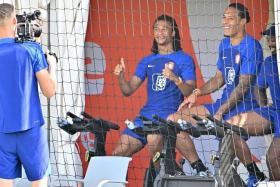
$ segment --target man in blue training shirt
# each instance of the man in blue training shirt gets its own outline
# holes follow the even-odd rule
[[[280,171],[279,167],[280,159],[280,146],[279,148],[280,140],[280,99],[278,95],[280,92],[279,76],[277,62],[276,45],[275,30],[275,26],[276,25],[272,24],[269,29],[261,33],[267,37],[268,45],[271,51],[272,55],[266,58],[263,65],[259,75],[257,79],[257,85],[255,95],[259,97],[259,103],[261,107],[254,110],[258,115],[262,124],[258,123],[254,125],[262,127],[263,128],[258,130],[261,132],[262,129],[270,129],[272,123],[274,126],[274,137],[272,142],[267,153],[267,163],[269,170],[270,180],[275,181],[280,181]],[[268,105],[266,94],[266,88],[269,88],[271,96],[272,101],[272,105]]]
[[[32,182],[32,186],[43,187],[47,187],[47,177],[49,170],[49,159],[48,144],[47,140],[39,97],[38,88],[38,82],[43,93],[46,97],[50,97],[55,94],[56,82],[55,72],[56,66],[56,59],[47,53],[49,67],[46,61],[44,54],[39,44],[32,42],[15,43],[15,30],[17,23],[14,6],[9,4],[4,3],[0,5],[0,67],[1,71],[0,76],[0,164],[0,186],[8,187],[13,185],[13,179],[21,177],[21,167],[23,166],[26,172],[27,178]]]
[[[232,124],[241,126],[247,130],[250,135],[262,135],[270,130],[272,123],[274,126],[274,138],[271,144],[267,153],[267,164],[269,169],[270,179],[274,181],[280,180],[279,159],[280,154],[280,150],[277,144],[280,143],[280,130],[279,126],[280,122],[279,120],[280,114],[279,110],[280,106],[280,99],[275,95],[280,92],[279,76],[277,64],[276,49],[275,26],[273,25],[267,30],[261,33],[267,36],[268,44],[272,54],[273,55],[266,58],[257,77],[256,85],[254,90],[254,94],[258,102],[261,107],[256,108],[252,111],[240,114],[239,118],[243,122],[237,122]],[[250,176],[249,177],[248,186],[253,186],[257,184],[261,180],[265,178],[260,178],[261,174],[256,167],[256,171],[255,175],[249,172]],[[239,149],[246,154],[245,157],[251,155],[248,145],[243,142],[240,144],[235,144],[236,148],[234,149]],[[269,88],[271,95],[272,101],[272,105],[267,105],[269,104],[267,98],[266,92],[266,88]],[[237,152],[238,159],[244,155]]]
[[[124,96],[130,96],[137,90],[147,77],[147,101],[139,113],[149,119],[153,119],[151,115],[156,114],[165,119],[177,110],[184,97],[189,95],[195,87],[195,78],[196,80],[194,62],[190,56],[182,51],[180,43],[180,39],[178,27],[174,19],[167,15],[161,15],[154,21],[153,29],[154,39],[152,49],[152,54],[145,57],[141,60],[136,69],[134,76],[127,82],[124,77],[125,65],[123,59],[121,59],[121,63],[115,67],[115,73],[118,77],[121,90]],[[126,128],[123,133],[117,147],[113,150],[113,155],[130,156],[140,150],[147,142],[151,157],[155,156],[155,153],[161,150],[163,139],[161,135],[157,134],[150,134],[146,138]],[[189,161],[190,163],[197,162],[201,163],[199,168],[194,168],[200,171],[205,171],[206,169],[196,153],[196,157]],[[137,118],[133,122],[138,126],[143,126],[141,119]]]
[[[232,124],[239,125],[247,119],[246,112],[252,110],[258,106],[257,101],[253,93],[253,85],[255,84],[255,80],[263,60],[263,55],[262,48],[259,42],[246,33],[245,26],[250,20],[248,9],[243,5],[239,3],[232,3],[225,9],[222,20],[225,38],[221,42],[219,48],[219,55],[217,63],[217,70],[215,76],[211,78],[199,89],[195,89],[191,95],[184,101],[180,107],[178,112],[169,116],[169,120],[177,121],[179,118],[196,125],[196,121],[191,117],[192,113],[204,118],[206,114],[210,114],[219,120],[226,120]],[[235,135],[232,147],[237,148],[234,149],[236,154],[249,171],[250,175],[256,176],[260,179],[264,179],[264,174],[259,171],[251,156],[250,151],[246,152],[245,153],[241,146],[247,143],[239,136]],[[192,151],[195,149],[192,141],[187,133],[181,132],[177,139],[178,148],[183,149],[184,155],[192,156]],[[193,107],[193,105],[196,101],[198,96],[210,94],[216,91],[223,87],[222,97],[212,104],[207,104]],[[249,181],[247,185],[251,185]]]

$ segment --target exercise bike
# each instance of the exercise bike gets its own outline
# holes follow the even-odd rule
[[[72,135],[78,132],[90,132],[94,134],[95,138],[95,149],[93,150],[87,150],[85,157],[85,161],[89,162],[91,157],[96,156],[105,156],[106,154],[105,145],[107,132],[111,130],[119,130],[120,126],[116,124],[105,120],[101,118],[95,118],[87,113],[82,111],[81,116],[82,114],[83,118],[81,118],[74,114],[70,112],[66,112],[66,116],[71,118],[73,122],[69,122],[66,118],[59,118],[57,122],[58,126],[66,132]]]
[[[215,167],[215,177],[217,180],[219,187],[245,187],[246,185],[237,172],[237,168],[240,162],[234,160],[235,156],[234,151],[229,147],[232,143],[232,137],[234,133],[246,138],[249,136],[245,129],[234,125],[232,125],[226,122],[222,122],[213,118],[213,116],[207,114],[205,120],[196,115],[191,116],[197,121],[197,126],[203,127],[207,129],[210,135],[214,135],[221,139],[219,145],[219,152],[218,150],[219,155],[214,155],[212,158],[212,163]]]
[[[150,168],[147,170],[144,181],[144,187],[149,187],[174,186],[178,187],[182,186],[205,187],[214,187],[215,183],[215,179],[212,177],[186,176],[181,167],[179,167],[176,161],[175,156],[176,158],[175,151],[177,133],[181,131],[193,132],[196,136],[200,136],[201,132],[196,129],[190,124],[184,122],[180,123],[176,123],[171,121],[167,121],[156,115],[154,115],[152,120],[148,119],[143,116],[138,116],[142,119],[144,126],[140,127],[135,126],[132,122],[128,123],[128,127],[135,132],[146,136],[149,134],[153,134],[155,133],[163,135],[165,140],[162,151],[156,154],[151,163]],[[153,172],[153,163],[160,161],[160,167],[159,172]]]

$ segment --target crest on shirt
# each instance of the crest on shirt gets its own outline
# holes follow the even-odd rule
[[[167,80],[166,77],[159,73],[156,73],[152,75],[152,89],[155,91],[161,91],[165,89]]]
[[[231,85],[235,82],[234,81],[236,75],[235,71],[233,67],[226,67],[227,76],[226,79],[226,83]]]
[[[240,54],[237,54],[235,57],[235,62],[236,64],[240,64],[241,59]]]

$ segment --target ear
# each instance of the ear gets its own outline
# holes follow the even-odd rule
[[[172,33],[172,37],[175,37],[175,31],[173,29]]]
[[[18,24],[17,23],[16,17],[13,17],[12,20],[12,24],[14,25]]]
[[[241,20],[241,24],[244,25],[246,24],[246,19],[244,18],[242,19]]]

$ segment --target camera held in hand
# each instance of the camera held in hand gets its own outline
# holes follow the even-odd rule
[[[17,36],[16,41],[18,42],[31,41],[35,41],[35,37],[36,38],[40,37],[42,30],[39,24],[37,23],[36,22],[37,19],[38,21],[41,14],[42,13],[38,10],[37,10],[32,13],[28,13],[24,12],[23,14],[17,15],[16,14],[17,22]]]

